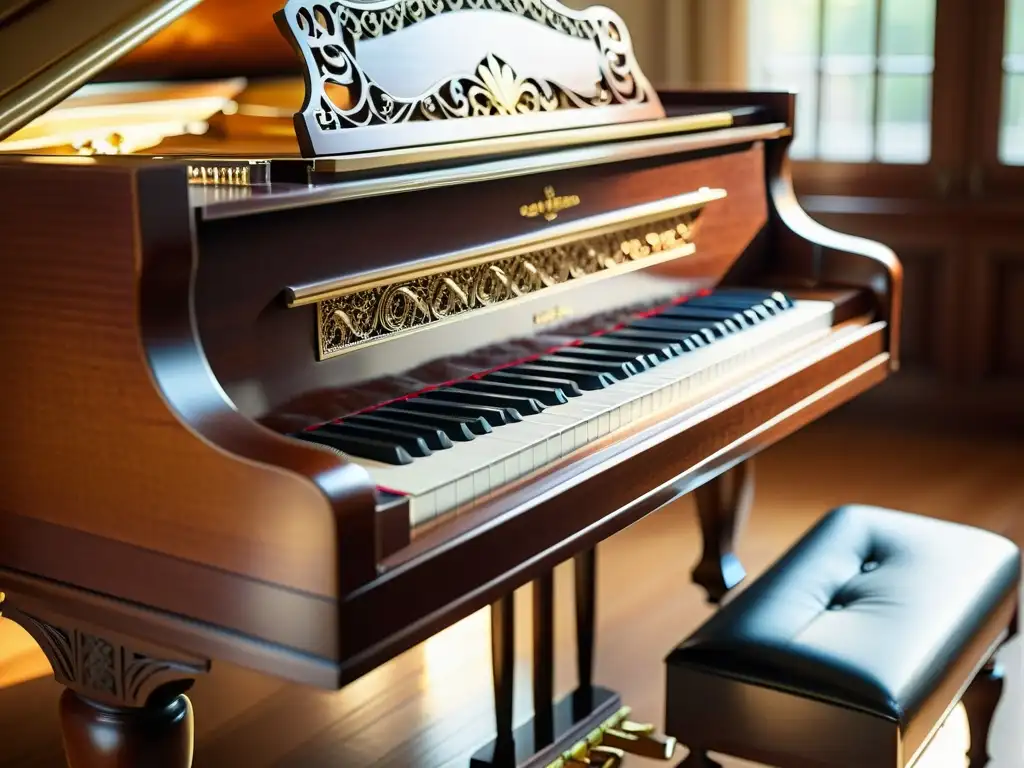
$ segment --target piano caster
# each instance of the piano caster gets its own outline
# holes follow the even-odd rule
[[[52,612],[49,607],[34,600],[23,601],[9,592],[2,606],[4,617],[17,623],[33,637],[49,661],[57,682],[66,687],[58,705],[68,768],[191,768],[193,753],[193,709],[185,694],[196,677],[209,671],[209,662],[118,635]]]
[[[149,768],[191,768],[193,753],[193,710],[188,698],[182,694],[157,697],[142,708],[107,707],[81,697],[67,688],[60,699],[60,714],[66,756],[69,768],[127,768],[131,766],[145,766]]]
[[[746,573],[734,550],[743,527],[749,515],[753,500],[754,484],[753,459],[748,459],[698,488],[694,492],[703,541],[703,551],[701,559],[692,571],[692,581],[706,591],[709,602],[717,604],[746,577]]]

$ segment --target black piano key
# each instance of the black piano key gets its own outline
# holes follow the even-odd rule
[[[429,456],[432,452],[424,440],[418,435],[411,433],[347,423],[330,423],[320,427],[319,431],[329,434],[348,435],[391,443],[403,447],[413,458]]]
[[[576,381],[554,376],[550,377],[546,376],[517,373],[511,367],[492,372],[484,375],[481,380],[486,381],[505,382],[530,386],[538,386],[555,388],[567,397],[575,397],[582,396],[582,392]]]
[[[305,441],[316,443],[330,447],[349,455],[395,465],[411,464],[413,460],[409,453],[401,446],[393,443],[349,435],[327,433],[320,429],[310,431],[295,433],[294,436]]]
[[[721,296],[715,294],[705,297],[698,297],[685,302],[689,306],[695,306],[712,308],[754,313],[760,320],[767,319],[784,311],[773,303],[771,304],[749,298]]]
[[[575,359],[566,356],[552,355],[545,355],[535,361],[541,365],[551,365],[574,370],[597,373],[608,373],[620,380],[628,378],[638,373],[637,367],[630,363],[600,362],[596,361]]]
[[[742,299],[738,300],[713,296],[701,297],[689,300],[680,306],[691,308],[705,308],[724,312],[733,312],[740,315],[752,324],[757,324],[763,320],[768,319],[774,315],[761,303]]]
[[[383,416],[388,418],[395,417],[436,428],[444,432],[452,441],[465,442],[474,439],[476,433],[485,434],[491,431],[489,424],[484,420],[477,417],[450,416],[414,410],[403,408],[404,402],[375,409],[372,414]]]
[[[713,321],[695,321],[659,316],[640,319],[632,322],[626,327],[630,329],[658,331],[663,333],[690,334],[696,333],[701,335],[710,342],[739,330],[736,326],[730,327],[724,323]]]
[[[675,344],[680,346],[685,351],[692,351],[713,342],[716,337],[712,331],[706,330],[702,333],[695,333],[681,334],[677,332],[661,332],[654,330],[625,328],[605,334],[601,338],[630,341],[637,340],[648,342],[655,342]]]
[[[644,353],[656,357],[662,362],[683,354],[683,348],[679,343],[672,341],[661,342],[645,341],[638,339],[630,340],[618,338],[609,338],[608,333],[600,336],[587,339],[580,344],[580,348],[587,349],[620,350],[636,353]]]
[[[544,405],[537,400],[527,397],[476,391],[455,386],[442,388],[422,393],[418,397],[433,400],[442,400],[475,405],[487,406],[515,411],[520,414],[535,415],[541,413],[544,409]]]
[[[793,300],[781,291],[745,288],[737,288],[729,287],[727,288],[717,288],[713,295],[747,298],[766,303],[770,302],[782,309],[790,309],[793,305]]]
[[[459,388],[468,390],[532,398],[548,406],[564,404],[568,402],[568,398],[560,388],[481,379],[459,381]]]
[[[750,321],[738,313],[727,310],[719,310],[699,307],[687,308],[685,304],[681,304],[665,309],[656,316],[659,319],[667,319],[702,322],[706,323],[719,322],[723,324],[732,331],[739,331],[751,325]]]
[[[369,413],[346,417],[344,423],[387,429],[393,429],[414,434],[422,438],[432,450],[441,450],[453,447],[453,443],[447,434],[441,429],[392,414],[384,416],[377,413]]]
[[[567,357],[604,362],[632,363],[639,370],[646,370],[657,365],[659,361],[656,355],[651,355],[645,352],[635,353],[628,353],[621,350],[606,350],[590,348],[585,349],[580,346],[573,346],[557,350],[556,354],[561,357]]]
[[[521,364],[505,370],[528,375],[535,375],[539,377],[545,377],[567,379],[576,383],[581,390],[591,391],[605,388],[614,385],[616,381],[615,377],[606,372],[596,373],[552,365],[547,365],[536,363]]]
[[[466,404],[455,401],[432,398],[425,398],[421,396],[404,401],[404,407],[431,413],[450,415],[459,415],[482,418],[492,427],[503,426],[510,423],[522,421],[522,417],[515,409]],[[471,424],[470,428],[478,434],[482,434],[475,425]]]

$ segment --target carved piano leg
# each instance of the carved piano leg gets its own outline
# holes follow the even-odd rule
[[[189,768],[192,762],[193,744],[193,716],[191,704],[186,696],[169,692],[150,701],[142,708],[112,708],[90,701],[67,688],[61,697],[60,709],[65,751],[70,768],[127,768],[131,766],[145,766],[155,768]]]
[[[209,661],[192,658],[120,636],[58,614],[30,601],[21,601],[9,595],[3,606],[3,616],[18,623],[36,640],[52,666],[55,679],[66,688],[60,700],[60,718],[69,768],[127,768],[144,765],[148,768],[190,768],[193,758],[193,711],[185,694],[196,677],[209,671]]]
[[[745,578],[745,571],[734,550],[752,505],[754,486],[753,461],[749,459],[694,491],[703,540],[703,553],[701,559],[692,571],[692,580],[706,591],[710,602],[717,603],[734,587]]]

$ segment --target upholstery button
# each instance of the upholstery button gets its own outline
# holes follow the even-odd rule
[[[868,573],[873,571],[880,567],[880,563],[872,560],[868,560],[862,564],[861,569],[862,573]]]
[[[842,603],[838,602],[833,602],[828,605],[828,610],[832,611],[839,610],[843,609],[845,607]]]

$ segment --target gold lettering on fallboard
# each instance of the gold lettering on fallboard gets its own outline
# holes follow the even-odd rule
[[[624,224],[621,228],[595,234],[482,263],[455,266],[444,272],[396,278],[392,281],[317,302],[318,343],[320,360],[404,333],[545,291],[560,286],[642,268],[647,260],[677,258],[693,252],[692,238],[701,209],[697,207],[642,224]],[[532,314],[533,323],[538,326],[555,323],[573,315],[571,309],[557,305]]]
[[[553,186],[546,186],[544,190],[544,199],[520,207],[520,214],[525,218],[533,218],[541,215],[547,221],[554,221],[560,212],[579,205],[581,201],[579,195],[557,195]]]

